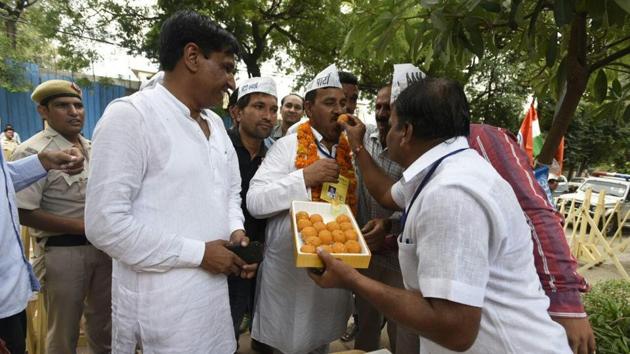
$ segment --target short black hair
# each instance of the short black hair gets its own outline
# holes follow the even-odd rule
[[[237,103],[238,97],[238,93],[239,91],[237,87],[231,94],[229,97],[227,108],[229,109],[236,105]]]
[[[358,85],[358,78],[353,74],[349,72],[343,71],[339,71],[338,73],[340,82],[341,84],[345,84]]]
[[[421,139],[434,139],[438,138],[447,139],[460,136],[468,136],[470,129],[470,119],[469,106],[462,86],[456,81],[443,78],[433,78],[427,77],[417,82],[413,83],[402,92],[395,101],[395,107],[398,119],[397,129],[401,129],[404,123],[412,124],[414,137]]]
[[[171,16],[162,24],[159,41],[159,60],[161,68],[166,71],[172,71],[183,55],[183,49],[189,43],[195,43],[203,50],[205,55],[216,51],[226,52],[231,54],[238,55],[240,51],[239,43],[233,35],[212,21],[207,17],[190,10],[182,10],[175,13]]]
[[[252,94],[252,93],[256,93],[258,92],[253,92],[248,94],[247,94],[239,99],[237,101],[236,105],[237,105],[239,109],[244,109],[249,104]]]
[[[317,89],[310,91],[305,94],[304,101],[305,101],[309,102],[314,103],[316,98],[317,93]]]
[[[291,93],[285,96],[281,99],[281,106],[284,105],[284,102],[287,97],[291,96],[295,96],[299,98],[302,102],[303,105],[304,103],[304,98],[298,94],[296,93]]]

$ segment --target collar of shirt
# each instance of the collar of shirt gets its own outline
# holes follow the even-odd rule
[[[453,151],[463,148],[469,147],[467,137],[463,136],[460,136],[453,139],[449,139],[435,146],[415,160],[403,173],[403,177],[402,179],[404,183],[408,183],[410,181],[416,176],[424,171],[428,167],[443,156]]]
[[[245,149],[241,139],[240,134],[238,131],[238,129],[234,129],[235,127],[232,128],[228,130],[228,135],[230,138],[235,148],[241,148]],[[264,141],[265,140],[261,141],[261,145],[256,157],[263,157],[265,156],[267,151],[267,147]]]
[[[59,148],[63,150],[71,148],[75,146],[63,136],[51,127],[48,124],[44,129],[43,133],[46,138],[54,139]],[[79,140],[81,144],[84,149],[88,150],[90,149],[90,145],[89,141],[79,134]]]
[[[323,149],[327,151],[328,150],[326,146],[322,143],[323,137],[315,128],[311,126],[312,131],[318,145]],[[332,157],[336,156],[336,151],[338,144],[334,144],[329,152]]]
[[[162,84],[158,83],[155,88],[165,98],[165,102],[170,105],[176,110],[180,112],[189,119],[194,121],[194,119],[192,118],[190,109],[166,88]],[[200,113],[200,117],[208,122],[208,126],[211,127],[210,118],[209,120],[208,112],[203,108]]]

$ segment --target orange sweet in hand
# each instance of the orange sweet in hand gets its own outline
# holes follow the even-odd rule
[[[350,119],[350,117],[346,114],[342,114],[338,116],[337,121],[337,122],[341,124],[342,123],[348,123]]]
[[[306,253],[316,253],[316,247],[312,245],[308,244],[304,244],[300,249],[301,252]]]
[[[343,243],[339,242],[335,242],[332,246],[333,253],[345,253],[346,251],[346,249]]]

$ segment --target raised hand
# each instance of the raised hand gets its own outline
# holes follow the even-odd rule
[[[325,182],[330,182],[334,183],[338,181],[339,171],[339,167],[335,160],[331,159],[319,159],[312,164],[304,168],[303,174],[306,187],[312,187],[320,185]]]

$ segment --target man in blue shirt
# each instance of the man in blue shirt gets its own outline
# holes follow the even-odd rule
[[[58,169],[70,174],[76,174],[82,171],[84,158],[77,148],[60,151],[47,151],[10,163],[5,162],[4,157],[0,153],[0,306],[0,353],[7,351],[13,354],[25,353],[26,319],[25,309],[32,291],[39,291],[39,284],[28,261],[25,257],[20,237],[18,215],[15,197],[15,193],[45,176],[49,169]]]

